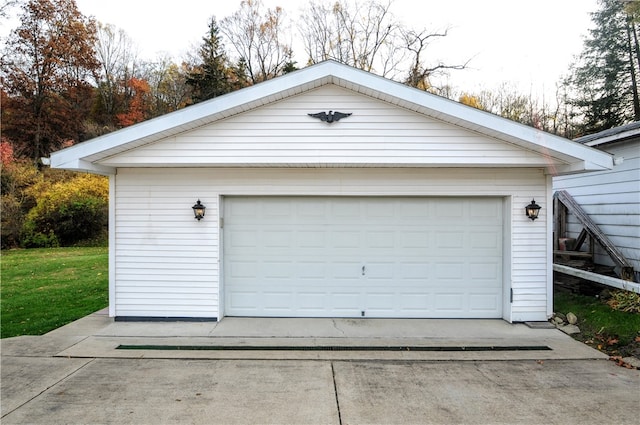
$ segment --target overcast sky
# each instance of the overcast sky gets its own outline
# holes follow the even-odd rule
[[[566,73],[573,57],[581,52],[583,40],[591,26],[590,13],[597,10],[597,0],[541,0],[529,1],[507,0],[436,0],[432,1],[394,0],[391,10],[402,22],[415,29],[439,30],[450,27],[449,35],[428,48],[432,58],[443,59],[445,63],[459,63],[473,57],[468,70],[451,72],[450,84],[459,90],[476,91],[495,87],[504,81],[524,92],[551,92],[562,75]],[[206,32],[208,19],[214,15],[218,21],[238,10],[241,0],[156,0],[152,1],[134,0],[75,0],[82,14],[93,16],[100,22],[112,24],[125,30],[138,47],[142,57],[153,58],[164,51],[179,60],[191,47],[198,45]],[[300,8],[305,2],[293,0],[262,0],[267,7],[281,6],[295,22]],[[296,49],[299,66],[305,63],[302,50]]]

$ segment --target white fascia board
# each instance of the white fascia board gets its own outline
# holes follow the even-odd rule
[[[60,168],[59,164],[67,164],[93,156],[92,163],[129,149],[126,145],[136,141],[151,143],[162,138],[214,121],[216,116],[225,117],[332,82],[340,85],[341,80],[366,92],[383,94],[386,99],[396,99],[399,106],[415,105],[415,111],[426,111],[430,116],[522,147],[553,158],[555,153],[575,158],[570,164],[592,164],[600,169],[609,169],[613,167],[613,158],[609,154],[483,111],[387,79],[334,61],[327,61],[236,91],[94,139],[51,154],[52,167]]]
[[[87,173],[109,176],[117,174],[117,169],[113,167],[97,164],[79,159],[72,160],[65,163],[54,163],[52,158],[51,167],[54,168],[65,169],[67,170],[89,172]]]
[[[414,88],[362,71],[351,68],[342,68],[343,73],[342,77],[355,83],[414,104],[431,111],[433,117],[471,130],[482,134],[484,129],[491,129],[485,133],[494,138],[496,132],[502,135],[501,139],[544,155],[554,156],[555,152],[575,158],[575,165],[582,164],[591,164],[582,171],[610,169],[614,166],[612,156],[599,150],[581,144],[487,112],[461,104],[452,100],[418,90]],[[362,73],[355,78],[345,73],[357,72]]]
[[[609,143],[614,143],[622,140],[626,141],[629,139],[636,137],[640,137],[640,129],[631,129],[631,130],[620,133],[614,135],[608,136],[590,141],[584,143],[584,145],[592,147],[603,145]]]
[[[291,73],[276,79],[269,80],[265,82],[172,112],[162,116],[130,126],[56,152],[51,153],[51,167],[60,169],[62,164],[72,164],[75,160],[82,159],[108,151],[114,150],[118,153],[127,150],[126,145],[134,141],[145,139],[150,143],[165,137],[170,134],[176,134],[212,121],[212,116],[232,110],[293,89],[298,86],[304,85],[320,78],[329,76],[323,74],[322,69],[316,69],[312,67]]]

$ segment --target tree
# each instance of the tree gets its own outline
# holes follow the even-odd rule
[[[79,13],[74,0],[30,0],[22,6],[19,25],[8,38],[3,66],[3,75],[8,98],[4,108],[9,109],[4,114],[3,133],[16,143],[18,153],[28,157],[35,163],[68,140],[77,142],[83,139],[82,123],[89,108],[92,90],[88,80],[91,75],[98,67],[93,48],[95,40],[95,22]]]
[[[238,89],[246,85],[246,81],[242,68],[230,66],[225,52],[223,46],[218,25],[215,18],[212,17],[208,25],[208,31],[198,52],[198,62],[187,74],[186,83],[193,88],[192,96],[193,102],[198,102],[219,96]]]
[[[167,57],[162,57],[156,62],[148,63],[143,73],[150,86],[151,103],[149,112],[151,117],[159,116],[182,108],[192,103],[192,87],[187,84],[187,76],[189,69],[188,63],[184,62],[180,65],[176,64]]]
[[[302,16],[300,29],[305,50],[311,64],[330,59],[389,78],[398,80],[408,85],[425,90],[434,89],[429,77],[454,69],[464,69],[466,64],[448,65],[441,62],[427,65],[426,50],[433,39],[446,37],[448,32],[433,32],[423,29],[419,31],[404,26],[397,21],[391,10],[392,0],[382,4],[376,0],[368,0],[361,2],[354,0],[339,0],[333,3],[311,1]]]
[[[285,35],[287,31],[287,25],[284,10],[279,7],[263,11],[263,3],[259,0],[243,0],[238,11],[220,22],[220,31],[228,40],[238,57],[241,65],[246,68],[249,80],[253,84],[282,75],[293,68],[292,58],[293,54],[290,43],[285,42]]]
[[[118,121],[117,115],[125,112],[126,107],[127,85],[131,78],[139,77],[137,73],[139,66],[135,49],[132,41],[124,31],[112,25],[98,23],[95,48],[97,61],[101,64],[96,77],[96,83],[98,95],[94,106],[93,117],[99,125],[104,126],[111,131],[116,130]]]
[[[127,84],[128,90],[131,94],[128,100],[126,111],[115,115],[119,126],[124,127],[132,125],[143,121],[148,118],[148,114],[150,101],[149,99],[150,89],[149,85],[145,80],[132,77],[129,80]]]
[[[566,83],[571,90],[570,102],[576,106],[582,117],[583,124],[581,129],[582,133],[591,133],[618,126],[633,121],[640,120],[640,105],[638,93],[637,75],[640,70],[640,57],[637,38],[637,21],[632,13],[635,8],[631,7],[625,10],[623,2],[616,0],[599,0],[600,10],[592,14],[592,20],[595,26],[585,41],[582,53],[572,68],[571,74]]]
[[[403,82],[409,86],[425,90],[435,91],[431,80],[433,76],[444,73],[448,70],[460,70],[465,69],[470,60],[463,64],[453,65],[448,65],[441,62],[430,66],[426,65],[424,55],[427,48],[433,39],[446,37],[448,34],[448,30],[441,32],[431,32],[424,30],[418,32],[410,29],[408,30],[403,30],[404,45],[409,54],[410,66],[407,75]]]
[[[4,0],[2,4],[0,4],[0,18],[6,18],[9,14],[11,9],[17,5],[18,4],[18,0]]]
[[[383,76],[388,76],[395,71],[398,63],[401,59],[398,44],[401,27],[390,12],[391,2],[384,4],[371,0],[364,3],[346,0],[339,0],[334,3],[330,2],[310,2],[302,17],[300,29],[306,53],[311,63],[315,63],[330,59],[370,72],[374,72]]]

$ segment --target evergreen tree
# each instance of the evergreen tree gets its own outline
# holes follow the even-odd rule
[[[214,17],[212,17],[208,25],[208,33],[203,39],[203,43],[198,52],[200,63],[197,64],[188,72],[186,82],[193,90],[192,98],[194,103],[200,102],[209,99],[228,93],[245,85],[246,80],[242,75],[242,67],[238,66],[236,67],[230,66],[228,59],[224,51],[218,26]]]
[[[631,8],[625,8],[624,2],[617,0],[599,0],[601,9],[591,15],[594,26],[584,44],[583,51],[578,61],[572,68],[572,73],[567,82],[573,92],[570,101],[580,112],[583,123],[581,130],[583,134],[595,132],[640,120],[640,105],[638,99],[637,77],[639,69],[637,22],[634,18]]]

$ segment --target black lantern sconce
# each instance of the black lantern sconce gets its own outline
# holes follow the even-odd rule
[[[533,221],[538,218],[539,212],[541,208],[542,207],[537,204],[536,205],[535,199],[532,199],[531,203],[525,207],[526,216],[529,218]]]
[[[206,208],[203,204],[202,205],[200,200],[198,199],[196,203],[192,208],[194,213],[195,218],[199,221],[204,218],[205,214],[205,210]]]

